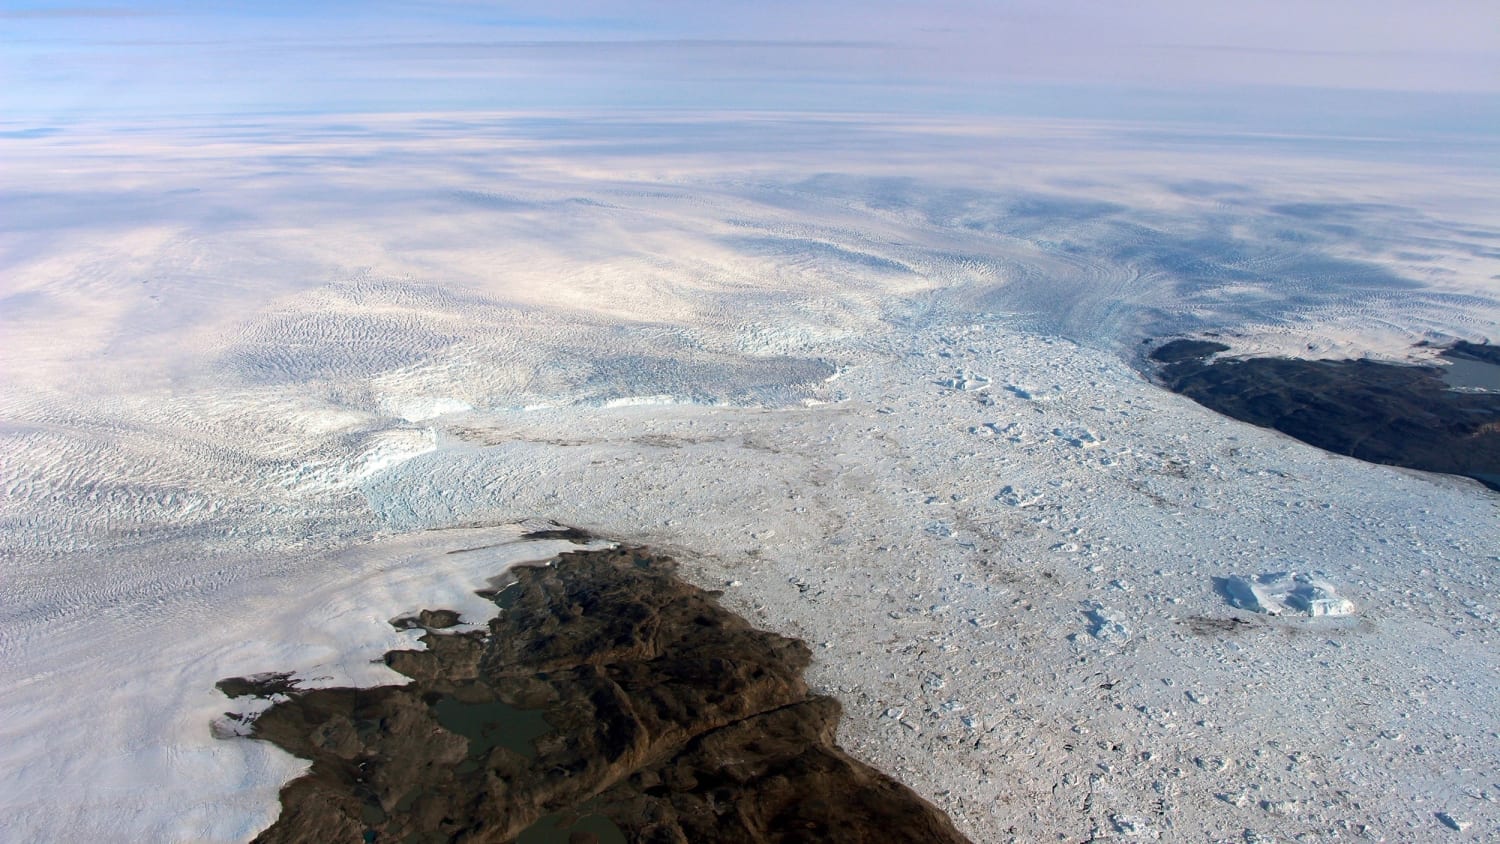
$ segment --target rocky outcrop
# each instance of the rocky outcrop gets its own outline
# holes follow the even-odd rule
[[[1365,360],[1312,360],[1285,358],[1208,358],[1228,347],[1203,341],[1175,340],[1154,351],[1150,358],[1162,364],[1157,375],[1165,386],[1227,416],[1284,433],[1325,450],[1377,463],[1468,476],[1500,492],[1500,394],[1451,390],[1438,367],[1396,364]],[[1489,362],[1494,353],[1491,347],[1460,343],[1443,353],[1448,357]]]
[[[282,815],[259,841],[578,842],[963,841],[944,815],[909,789],[842,752],[833,740],[841,709],[834,699],[809,694],[801,675],[811,659],[804,643],[755,629],[718,605],[715,597],[676,578],[672,561],[639,548],[566,553],[552,565],[514,569],[515,582],[491,595],[502,610],[486,631],[437,633],[433,621],[448,627],[454,619],[434,611],[397,621],[427,627],[427,651],[391,651],[385,662],[413,680],[406,686],[302,691],[275,682],[282,699],[253,722],[252,734],[313,762],[310,772],[282,789]],[[249,695],[262,686],[233,679],[220,688]]]

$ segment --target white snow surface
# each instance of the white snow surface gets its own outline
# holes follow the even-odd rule
[[[226,713],[254,710],[215,691],[217,680],[274,671],[292,671],[304,687],[397,684],[407,681],[379,660],[387,650],[420,648],[419,631],[397,631],[388,621],[427,607],[458,609],[465,624],[485,622],[496,609],[472,591],[517,562],[538,561],[579,546],[563,541],[520,542],[520,525],[495,528],[422,532],[264,567],[260,577],[212,583],[192,592],[163,592],[155,609],[117,607],[7,635],[3,739],[7,755],[5,828],[7,840],[184,841],[247,840],[276,818],[279,787],[305,770],[304,763],[260,742],[215,738]],[[250,568],[256,563],[225,560],[224,565]]]
[[[1226,419],[1152,385],[1136,369],[1142,336],[1219,333],[1239,350],[1410,358],[1417,340],[1500,339],[1500,177],[1464,155],[1420,157],[1327,139],[1179,137],[1125,125],[684,114],[585,120],[553,115],[367,117],[337,126],[292,118],[214,126],[167,125],[7,138],[0,245],[0,839],[243,841],[276,816],[275,792],[303,764],[255,741],[211,738],[211,722],[233,705],[212,687],[222,677],[290,670],[315,683],[394,681],[371,657],[415,642],[386,622],[422,607],[454,606],[475,622],[486,608],[470,593],[509,565],[573,546],[515,542],[521,519],[546,518],[677,553],[688,576],[758,624],[812,644],[811,683],[845,703],[842,744],[918,789],[978,842],[1126,837],[1168,840],[1475,840],[1500,835],[1500,615],[1495,607],[1500,498],[1470,481],[1362,464]],[[1349,617],[1274,618],[1230,608],[1213,579],[1275,567],[1325,574],[1360,610]]]

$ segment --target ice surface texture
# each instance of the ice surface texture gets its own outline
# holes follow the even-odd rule
[[[1249,576],[1233,576],[1226,579],[1224,589],[1231,603],[1236,607],[1270,615],[1278,615],[1291,612],[1311,617],[1348,615],[1354,612],[1354,602],[1340,595],[1330,582],[1314,575],[1285,571]]]

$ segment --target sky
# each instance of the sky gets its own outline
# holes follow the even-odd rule
[[[1500,5],[1490,0],[1264,0],[1254,3],[1193,0],[1020,0],[1016,2],[864,0],[721,2],[702,0],[597,0],[508,2],[339,0],[316,2],[173,0],[54,2],[3,0],[0,7],[0,113],[11,127],[100,117],[615,108],[774,110],[817,112],[1033,113],[1065,117],[1223,118],[1223,113],[1264,115],[1266,127],[1334,112],[1491,133],[1500,119]]]

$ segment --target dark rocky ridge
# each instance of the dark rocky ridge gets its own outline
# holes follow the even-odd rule
[[[281,675],[223,681],[226,693],[256,694],[260,688],[286,696],[253,722],[252,734],[313,762],[310,772],[282,789],[282,815],[257,841],[500,842],[602,842],[964,841],[943,814],[903,785],[845,754],[833,741],[841,707],[833,698],[809,694],[801,676],[811,657],[804,643],[759,630],[718,605],[715,596],[678,580],[672,560],[638,548],[562,554],[553,565],[513,569],[515,582],[493,596],[503,610],[484,632],[437,633],[428,623],[452,620],[429,611],[397,621],[426,627],[426,651],[390,651],[385,663],[413,680],[406,686],[298,690]]]
[[[1443,356],[1455,359],[1467,359],[1496,365],[1500,365],[1500,346],[1485,344],[1477,344],[1460,341],[1442,352]]]
[[[1284,358],[1208,359],[1229,347],[1205,341],[1173,340],[1153,351],[1149,358],[1161,365],[1157,377],[1165,386],[1227,416],[1284,433],[1325,450],[1377,463],[1468,476],[1500,492],[1500,394],[1450,390],[1439,367],[1385,363],[1367,360],[1309,360]],[[1500,348],[1460,342],[1441,353],[1446,357],[1491,363],[1500,362]]]

